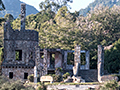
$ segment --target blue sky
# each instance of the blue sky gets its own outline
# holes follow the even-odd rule
[[[72,9],[69,10],[72,12],[77,11],[83,8],[85,8],[91,3],[96,0],[73,0],[73,3],[68,4],[70,5]],[[39,7],[39,3],[42,1],[45,1],[43,0],[19,0],[33,6],[38,10],[40,11]]]

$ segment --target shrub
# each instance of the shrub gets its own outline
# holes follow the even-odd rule
[[[110,81],[105,84],[103,85],[105,86],[100,86],[100,90],[119,90],[118,82],[114,81]]]
[[[31,82],[34,82],[34,75],[32,74],[28,76],[28,80]]]
[[[63,71],[61,67],[59,67],[55,69],[57,70],[56,71],[64,72]]]
[[[58,82],[62,81],[62,77],[63,76],[54,74],[52,75],[54,82]]]
[[[68,76],[70,76],[70,73],[67,72],[63,75],[63,79],[67,79]]]
[[[46,85],[44,83],[40,83],[40,85],[39,85],[37,90],[46,90]]]

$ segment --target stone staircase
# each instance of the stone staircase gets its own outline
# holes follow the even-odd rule
[[[97,70],[96,69],[93,69],[89,70],[80,70],[78,74],[78,76],[81,76],[85,81],[86,82],[97,82],[98,81],[97,78]]]

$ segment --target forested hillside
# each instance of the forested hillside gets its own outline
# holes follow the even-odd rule
[[[89,12],[95,8],[96,7],[97,8],[101,6],[105,6],[106,7],[107,6],[111,8],[112,7],[115,5],[116,5],[120,6],[120,0],[96,0],[90,4],[84,9],[80,9],[79,12],[80,15],[86,16],[88,12]]]
[[[120,38],[120,6],[118,6],[114,5],[112,8],[106,7],[102,7],[96,8],[90,13],[85,17],[83,16],[79,16],[79,12],[77,12],[71,13],[66,6],[63,6],[56,12],[50,9],[43,10],[38,13],[34,15],[33,14],[26,17],[26,29],[30,29],[35,30],[39,32],[39,46],[42,48],[55,48],[68,49],[73,50],[75,45],[77,44],[81,45],[81,49],[84,50],[90,50],[90,59],[91,61],[90,68],[96,68],[97,64],[97,45],[102,45],[107,46],[112,44]],[[11,19],[11,22],[13,29],[20,29],[20,18],[16,18],[18,19],[12,21]],[[1,33],[1,39],[2,41],[3,35],[3,24],[4,20],[9,16],[9,15],[4,19],[5,18],[1,18],[2,21],[3,19],[3,22],[1,21],[0,31]],[[3,43],[1,42],[1,46],[3,46]],[[109,58],[109,56],[105,58]],[[106,69],[108,69],[107,67],[106,65]],[[114,72],[118,72],[118,69],[117,71]]]

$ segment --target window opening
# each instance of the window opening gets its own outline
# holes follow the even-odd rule
[[[51,53],[50,54],[50,68],[54,68],[55,66],[55,54]]]
[[[22,60],[22,50],[16,50],[15,53],[15,60]]]
[[[13,72],[9,72],[9,78],[12,79],[13,77]]]
[[[28,75],[28,73],[24,73],[24,79],[27,79]]]
[[[81,53],[81,65],[85,65],[86,64],[86,60],[85,53]]]
[[[67,64],[70,65],[74,65],[74,53],[68,53],[67,56]]]
[[[30,59],[33,59],[33,52],[30,52]]]

